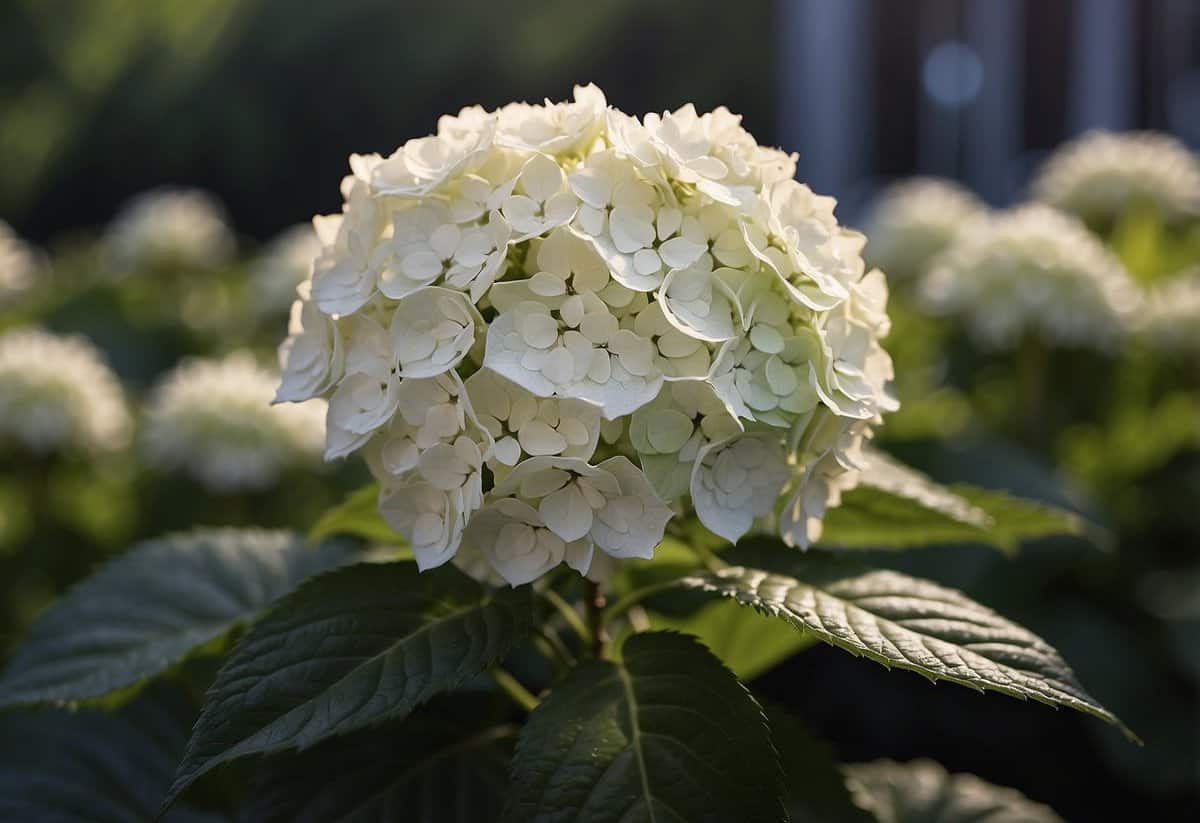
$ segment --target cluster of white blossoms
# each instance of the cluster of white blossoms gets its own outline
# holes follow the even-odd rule
[[[895,183],[884,189],[873,205],[865,230],[869,240],[864,253],[868,264],[885,270],[891,280],[911,279],[923,273],[931,260],[952,243],[963,230],[987,212],[986,205],[968,189],[950,180],[917,177]]]
[[[249,352],[238,351],[220,359],[188,359],[167,374],[152,391],[144,412],[144,447],[149,462],[161,470],[183,472],[214,493],[268,489],[288,466],[317,462],[323,445],[325,402],[318,400],[296,406],[278,407],[270,405],[279,374],[260,367]]]
[[[735,541],[757,523],[771,523],[791,543],[804,546],[818,533],[820,512],[851,474],[861,441],[895,401],[887,391],[893,365],[879,342],[889,329],[882,273],[866,273],[861,254],[864,238],[837,225],[833,202],[794,180],[794,157],[758,145],[726,108],[699,115],[692,106],[637,119],[610,107],[597,87],[577,87],[571,103],[512,104],[492,113],[476,106],[439,120],[437,134],[409,141],[389,156],[354,155],[342,184],[343,214],[313,219],[323,248],[291,314],[290,335],[281,347],[281,402],[328,396],[326,457],[362,452],[380,485],[380,510],[409,542],[422,569],[448,562],[490,570],[514,586],[529,582],[562,563],[594,579],[604,578],[615,559],[651,557],[671,517],[692,512],[714,533]]]
[[[99,351],[86,339],[79,337],[61,337],[36,328],[19,328],[0,334],[0,440],[11,440],[36,453],[67,451],[94,453],[118,450],[128,444],[132,426],[121,385]]]
[[[1024,335],[1033,335],[1049,343],[1104,350],[1111,348],[1121,337],[1139,302],[1139,291],[1118,259],[1077,219],[1035,202],[973,223],[935,262],[920,284],[922,297],[934,312],[962,315],[973,338],[987,348],[1005,348],[1015,346]]]
[[[1090,132],[1054,151],[1031,186],[1039,200],[1089,220],[1112,220],[1136,202],[1154,204],[1169,218],[1200,217],[1200,159],[1177,139],[1165,134],[1149,132],[1116,133]]]
[[[15,233],[9,224],[0,219],[0,307],[14,300],[33,286],[39,263],[39,255]]]
[[[1147,295],[1144,311],[1140,313],[1140,329],[1151,344],[1158,349],[1186,354],[1200,354],[1200,269],[1177,275],[1152,287]]]
[[[143,267],[165,267],[172,266],[206,268],[218,266],[228,261],[236,251],[235,239],[222,206],[211,194],[197,189],[179,188],[160,188],[145,192],[131,199],[121,210],[106,229],[103,242],[110,264],[120,274]]]
[[[255,261],[250,281],[251,301],[256,311],[262,314],[277,315],[285,314],[295,299],[297,287],[310,276],[314,259],[319,255],[322,247],[317,235],[310,224],[305,223],[292,226],[284,230],[269,242]]]

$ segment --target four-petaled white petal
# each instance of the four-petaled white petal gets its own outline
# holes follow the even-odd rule
[[[573,192],[568,188],[566,175],[556,161],[544,154],[535,154],[525,165],[517,181],[515,192],[504,200],[501,212],[520,240],[544,234],[571,221],[575,216],[579,202]]]
[[[561,563],[567,553],[567,543],[546,526],[537,510],[528,504],[514,498],[501,498],[475,514],[466,528],[466,539],[472,547],[479,551],[498,574],[513,587],[532,582]]]
[[[576,458],[539,457],[523,461],[491,492],[495,498],[514,497],[536,508],[541,523],[566,544],[588,539],[600,550],[613,557],[651,557],[672,515],[670,508],[658,498],[644,474],[625,457],[613,457],[594,467]]]
[[[694,465],[690,487],[692,499],[697,515],[706,528],[724,538],[735,542],[749,531],[754,520],[771,512],[790,475],[782,438],[775,434],[763,432],[747,432],[702,448]]]
[[[728,439],[742,430],[740,423],[720,398],[711,384],[705,380],[683,380],[666,383],[655,400],[634,412],[630,419],[629,438],[636,451],[644,473],[661,499],[672,500],[689,492],[693,464],[702,448],[712,443]]]
[[[525,456],[566,456],[587,460],[595,450],[600,427],[601,409],[590,402],[569,398],[542,398],[484,367],[466,380],[466,389],[481,426],[488,431],[494,443],[489,463],[497,479],[501,478]]]
[[[427,287],[408,296],[397,306],[390,325],[390,335],[399,366],[399,374],[404,377],[432,377],[449,371],[460,363],[475,344],[476,331],[483,326],[483,321],[475,307],[463,293],[439,287]]]
[[[436,488],[429,483],[416,482],[407,484],[380,486],[379,511],[386,522],[409,542],[419,569],[423,571],[442,565],[452,558],[458,550],[466,523],[465,515],[458,507],[454,494]]]
[[[337,383],[343,372],[345,355],[341,333],[336,321],[324,314],[311,302],[302,297],[292,305],[289,322],[289,336],[279,345],[278,356],[282,377],[274,402],[300,402],[322,395]],[[302,284],[306,292],[308,284]]]

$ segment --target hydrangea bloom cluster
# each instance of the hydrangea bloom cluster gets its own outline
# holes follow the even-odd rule
[[[252,302],[258,312],[277,316],[286,314],[295,298],[297,287],[309,277],[313,262],[321,250],[321,245],[311,225],[299,224],[286,229],[269,242],[255,262],[251,278]]]
[[[6,222],[0,219],[0,307],[10,302],[32,287],[39,263],[38,254],[23,241]]]
[[[1142,314],[1142,330],[1152,345],[1163,350],[1188,354],[1200,354],[1200,270],[1194,270],[1188,273],[1177,275],[1153,287],[1147,295],[1145,310]]]
[[[71,450],[93,453],[116,450],[127,445],[131,432],[131,422],[120,383],[96,348],[84,338],[57,336],[36,328],[20,328],[0,335],[0,439],[10,439],[37,453]]]
[[[155,267],[177,266],[206,268],[224,264],[235,253],[235,240],[221,204],[211,195],[201,190],[184,188],[159,188],[137,195],[123,207],[106,230],[103,242],[111,264],[117,272],[123,273],[146,266]]]
[[[866,232],[869,239],[865,252],[867,263],[885,270],[892,280],[913,278],[924,272],[928,263],[939,253],[951,244],[961,231],[986,212],[986,205],[968,189],[950,180],[918,177],[895,183],[887,187],[876,200],[867,222]]]
[[[937,259],[921,284],[922,296],[934,311],[962,315],[972,336],[984,347],[1001,348],[1014,346],[1026,334],[1036,335],[1048,342],[1081,347],[1109,348],[1119,339],[1139,300],[1137,289],[1122,265],[1079,220],[1041,204],[1028,204],[973,224]]]
[[[325,402],[317,401],[289,407],[270,406],[279,375],[257,365],[251,353],[239,350],[221,359],[188,359],[169,372],[153,390],[145,410],[144,443],[149,462],[165,471],[183,471],[212,492],[221,493],[262,489],[273,485],[287,466],[318,459],[322,447]]]
[[[1033,184],[1033,190],[1039,200],[1089,220],[1112,220],[1135,202],[1153,203],[1169,218],[1200,217],[1200,159],[1177,139],[1165,134],[1149,132],[1116,133],[1090,132],[1056,150],[1046,162]]]
[[[477,106],[440,119],[436,135],[411,140],[388,156],[354,155],[342,185],[343,213],[313,220],[324,247],[292,312],[289,338],[281,346],[282,402],[328,395],[326,458],[362,453],[380,484],[380,512],[410,542],[422,569],[453,560],[467,569],[488,568],[514,586],[531,581],[562,563],[592,578],[603,578],[615,559],[651,557],[671,517],[693,510],[705,527],[732,541],[765,519],[802,547],[816,534],[820,512],[845,479],[872,424],[896,404],[885,389],[893,369],[878,340],[888,332],[885,280],[880,272],[866,273],[861,255],[864,238],[837,225],[833,202],[793,180],[794,157],[758,145],[726,108],[699,115],[692,106],[637,119],[610,107],[597,87],[577,87],[572,102],[510,105],[490,113]]]

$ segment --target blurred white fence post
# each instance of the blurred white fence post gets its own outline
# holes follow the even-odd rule
[[[964,7],[964,32],[967,41],[978,55],[983,71],[983,80],[979,95],[965,108],[964,116],[963,170],[966,181],[989,202],[1006,205],[1015,195],[1012,166],[1024,147],[1024,23],[1025,3],[1020,0],[966,0]]]
[[[799,151],[798,177],[820,193],[844,197],[854,184],[871,172],[866,167],[873,132],[874,62],[869,22],[873,4],[870,0],[780,0],[778,7],[780,24],[781,123],[779,132],[783,149]]]
[[[1129,129],[1134,123],[1135,80],[1137,76],[1135,61],[1137,30],[1133,3],[1129,0],[1074,0],[1069,86],[1068,130],[1072,135],[1094,128],[1121,130]]]

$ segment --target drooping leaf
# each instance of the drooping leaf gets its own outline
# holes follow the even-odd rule
[[[45,823],[124,823],[154,820],[186,742],[187,732],[194,717],[194,706],[175,692],[161,685],[148,689],[119,711],[41,709],[0,714],[0,820]],[[216,823],[227,818],[181,806],[165,817],[163,823]]]
[[[336,535],[347,535],[361,538],[370,542],[385,544],[403,543],[403,538],[387,524],[379,513],[378,502],[378,484],[372,483],[353,492],[342,502],[326,511],[310,529],[308,536],[311,541],[320,541]]]
[[[513,785],[504,820],[525,823],[615,823],[628,820],[703,823],[774,821],[786,819],[782,803],[779,768],[760,707],[731,673],[695,639],[667,631],[633,635],[623,644],[620,662],[596,661],[577,668],[532,713],[518,741],[512,769]]]
[[[712,592],[783,619],[826,642],[889,666],[915,671],[933,680],[946,680],[980,690],[993,690],[1023,699],[1030,698],[1054,706],[1067,706],[1120,726],[1130,736],[1117,718],[1086,693],[1060,655],[1042,639],[952,589],[892,571],[870,569],[852,560],[820,552],[799,553],[772,546],[741,546],[727,557],[740,565],[681,579],[682,586]]]
[[[358,564],[315,578],[284,599],[248,631],[234,649],[209,692],[168,800],[216,766],[240,757],[309,747],[324,739],[388,720],[401,719],[433,696],[453,688],[498,660],[527,633],[532,621],[533,601],[530,587],[492,592],[450,565],[420,574],[412,563]]]
[[[386,823],[401,819],[415,823],[486,823],[498,819],[507,793],[509,759],[519,726],[505,721],[489,700],[477,695],[456,695],[438,699],[399,723],[390,723],[327,740],[303,752],[282,754],[267,759],[259,768],[258,786],[246,812],[248,819],[265,823],[324,823],[333,819],[342,823]]]
[[[793,655],[816,642],[815,637],[798,631],[776,619],[724,600],[707,603],[689,615],[681,616],[664,614],[651,610],[648,614],[650,624],[654,629],[673,630],[696,636],[740,679],[747,681],[759,676]]]
[[[898,549],[948,543],[982,543],[1010,553],[1016,550],[1022,540],[1058,534],[1080,534],[1083,530],[1082,520],[1073,513],[1033,501],[1019,499],[1002,492],[965,485],[947,487],[877,451],[868,451],[868,464],[860,476],[860,486],[843,494],[841,505],[827,512],[820,546],[835,548]]]
[[[940,765],[930,760],[919,760],[906,763],[884,761],[844,766],[848,787],[856,803],[873,814],[880,823],[1064,823],[1050,807],[1032,801],[1017,790],[993,785],[971,774],[950,774]]]
[[[840,765],[835,760],[829,745],[815,737],[798,719],[776,706],[768,705],[766,709],[772,740],[778,752],[785,779],[789,810],[793,820],[805,823],[876,823],[875,818],[852,802]]]
[[[307,577],[343,562],[348,552],[334,543],[315,551],[291,533],[255,530],[211,529],[164,537],[135,547],[68,592],[38,620],[0,679],[0,707],[22,704],[88,701],[137,686],[183,660],[193,651],[218,642]]]

